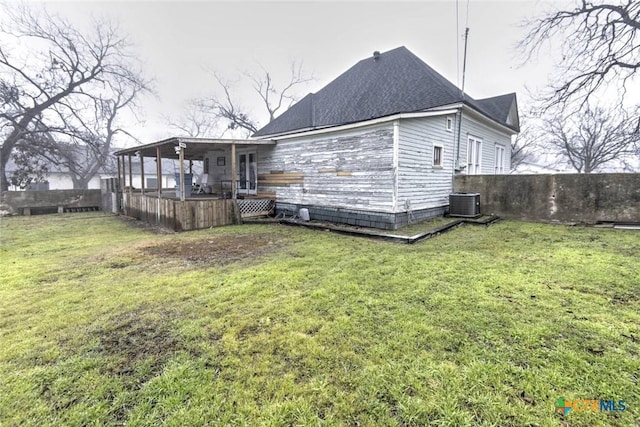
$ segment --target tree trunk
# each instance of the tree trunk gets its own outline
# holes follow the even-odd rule
[[[90,179],[91,178],[83,178],[72,175],[73,187],[74,190],[87,190]]]
[[[4,160],[0,161],[0,192],[3,192],[8,191],[9,184],[7,178],[5,168],[6,163],[5,163]]]

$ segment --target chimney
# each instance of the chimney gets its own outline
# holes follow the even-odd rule
[[[377,61],[378,60],[380,56],[380,52],[378,51],[374,51],[373,53],[373,57],[374,61]]]

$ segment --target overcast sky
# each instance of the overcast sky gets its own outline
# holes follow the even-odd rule
[[[359,60],[369,56],[376,50],[383,52],[404,45],[456,85],[459,81],[463,43],[462,34],[467,21],[467,0],[411,2],[335,2],[319,1],[273,2],[269,1],[131,2],[48,2],[47,7],[81,26],[89,22],[91,16],[110,16],[118,20],[122,29],[130,35],[145,65],[145,72],[156,81],[157,98],[149,97],[142,102],[146,124],[133,131],[146,143],[172,135],[162,116],[178,116],[187,99],[212,93],[214,86],[209,70],[214,70],[233,80],[241,70],[257,70],[260,64],[274,75],[286,77],[292,60],[302,61],[307,72],[314,75],[315,80],[300,90],[299,95],[317,91]],[[545,84],[549,75],[552,55],[546,55],[521,67],[515,46],[524,31],[517,26],[523,19],[534,17],[549,7],[550,2],[532,1],[496,1],[470,0],[468,11],[469,34],[466,91],[477,99],[516,91],[522,107],[525,103],[527,87],[534,89]],[[245,87],[241,94],[244,104],[251,105],[264,125],[266,118]]]

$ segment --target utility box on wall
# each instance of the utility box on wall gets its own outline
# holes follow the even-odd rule
[[[456,217],[460,217],[473,218],[481,216],[480,209],[480,194],[476,193],[454,193],[449,195],[449,216]]]

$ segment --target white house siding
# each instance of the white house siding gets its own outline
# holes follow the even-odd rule
[[[162,188],[175,188],[175,178],[174,174],[162,174]],[[151,184],[150,180],[154,180],[157,179],[156,170],[148,171],[145,170],[145,188],[156,188]],[[133,174],[132,179],[133,187],[137,189],[141,189],[142,176],[138,174]],[[128,186],[129,184],[129,176],[127,171],[126,180]]]
[[[467,165],[467,159],[468,135],[481,138],[482,140],[481,174],[495,174],[495,149],[496,145],[501,145],[505,148],[504,173],[506,174],[510,171],[511,147],[511,136],[506,130],[502,130],[496,125],[491,125],[489,119],[482,119],[465,112],[462,119],[460,149],[460,165]],[[465,168],[464,173],[468,173]]]
[[[60,173],[54,172],[47,175],[45,179],[49,182],[49,190],[62,190],[73,189],[73,181],[70,175],[66,173]],[[93,176],[88,183],[88,189],[100,189],[100,176]]]
[[[363,128],[305,136],[277,141],[276,146],[260,146],[258,153],[258,175],[275,177],[278,173],[302,173],[303,177],[300,183],[273,185],[265,185],[264,180],[258,183],[260,192],[274,192],[279,202],[301,205],[309,205],[393,213],[394,172],[393,167],[393,124],[390,122]]]
[[[448,205],[448,195],[452,192],[455,143],[455,120],[451,132],[446,129],[446,118],[455,116],[438,116],[422,118],[404,119],[399,121],[398,171],[398,184],[396,208],[396,212],[402,212],[432,208]],[[443,147],[443,166],[439,167],[433,165],[433,152],[434,144]]]
[[[66,173],[51,173],[46,176],[46,179],[49,183],[49,190],[66,190],[73,189],[73,182],[71,176]],[[114,177],[114,175],[108,175],[95,175],[88,183],[88,189],[100,189],[100,181],[101,179]],[[173,188],[175,185],[175,180],[173,175],[163,175],[163,188]],[[141,175],[137,174],[133,174],[133,187],[138,189],[141,188]],[[149,178],[156,178],[155,171],[151,172],[145,173],[145,179],[148,183]],[[126,185],[129,186],[129,176],[127,172],[126,179]]]

